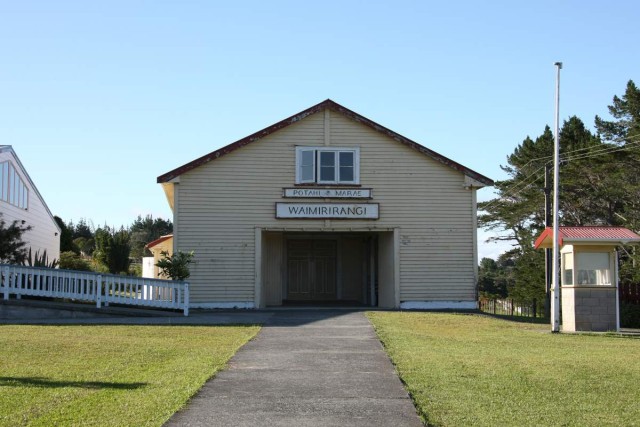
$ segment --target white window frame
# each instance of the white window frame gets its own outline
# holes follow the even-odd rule
[[[29,189],[22,177],[19,173],[17,168],[9,160],[0,163],[0,174],[3,174],[0,178],[0,200],[8,203],[21,209],[28,210],[29,204]]]
[[[360,176],[359,172],[360,166],[359,155],[360,151],[359,147],[336,147],[324,146],[320,147],[316,146],[296,146],[296,155],[295,184],[302,184],[338,185],[359,185],[360,181]],[[335,152],[335,166],[334,180],[320,180],[320,169],[319,152]],[[353,153],[354,157],[354,173],[353,180],[349,181],[340,180],[340,166],[339,162],[340,154],[346,152]],[[314,162],[313,166],[314,172],[313,180],[302,180],[302,153],[307,151],[314,151]]]
[[[612,263],[610,252],[601,251],[590,252],[578,252],[576,255],[576,277],[573,282],[577,285],[588,286],[614,286],[611,267]],[[596,265],[593,260],[596,256],[601,259],[597,259],[599,265]],[[606,261],[606,265],[599,262],[601,261]],[[593,282],[587,279],[594,278]],[[582,282],[586,279],[588,281],[584,283]]]
[[[316,170],[317,164],[316,159],[317,155],[315,151],[315,147],[311,147],[297,146],[296,149],[295,174],[295,183],[298,184],[303,183],[307,183],[311,184],[316,182],[317,171]],[[313,151],[313,176],[311,180],[303,180],[302,173],[302,152]]]

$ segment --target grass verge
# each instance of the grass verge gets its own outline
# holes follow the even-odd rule
[[[640,340],[609,335],[585,335],[551,334],[546,325],[509,322],[481,315],[391,312],[372,312],[368,315],[425,423],[438,426],[554,425],[573,426],[637,425],[640,418],[640,362]]]
[[[160,426],[190,398],[205,382],[224,366],[232,355],[259,331],[257,326],[59,326],[0,326],[0,426],[41,425]]]

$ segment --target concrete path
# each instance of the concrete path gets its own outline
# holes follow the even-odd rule
[[[171,426],[422,426],[409,398],[364,313],[336,310],[299,310],[293,311],[275,311],[256,338],[243,347],[231,360],[228,368],[206,383],[202,390],[192,399],[184,410],[173,416],[166,425]]]

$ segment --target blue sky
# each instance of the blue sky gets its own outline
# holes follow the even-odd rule
[[[0,144],[12,144],[54,214],[66,220],[90,219],[96,224],[129,225],[139,213],[170,218],[170,211],[156,176],[329,98],[491,178],[505,178],[499,166],[526,136],[539,136],[546,124],[553,125],[555,61],[562,61],[561,118],[577,115],[592,127],[595,114],[606,116],[613,94],[622,95],[628,79],[640,84],[640,56],[638,52],[640,3],[633,1],[440,2],[416,1],[343,1],[305,2],[123,1],[98,2],[62,1],[0,1]],[[483,244],[481,235],[480,256],[496,256],[506,246]],[[491,198],[491,189],[479,192],[479,200]]]

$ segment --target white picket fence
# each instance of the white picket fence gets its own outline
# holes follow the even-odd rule
[[[95,302],[97,307],[107,306],[111,303],[139,306],[183,310],[185,316],[189,316],[189,284],[185,282],[144,278],[57,269],[0,264],[0,291],[6,301],[11,294],[19,298],[23,295],[71,299]]]

